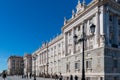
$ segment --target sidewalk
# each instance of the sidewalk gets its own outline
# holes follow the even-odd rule
[[[7,78],[5,80],[34,80],[33,76],[31,79],[30,78],[26,79],[28,78],[23,78],[20,76],[7,76]],[[48,78],[44,78],[36,77],[36,80],[56,80],[54,79]],[[1,78],[0,76],[0,80],[3,80],[2,76]]]

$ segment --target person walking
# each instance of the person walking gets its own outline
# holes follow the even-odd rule
[[[34,80],[36,80],[36,74],[34,74]]]
[[[61,73],[60,72],[59,79],[59,80],[63,80],[63,77]]]
[[[78,78],[76,74],[74,78],[76,80],[78,80]]]
[[[58,80],[58,76],[59,75],[55,74],[55,80]]]
[[[70,80],[73,80],[73,76],[71,74],[70,76]]]
[[[5,80],[6,76],[6,75],[5,71],[4,71],[2,76],[4,80]]]
[[[29,75],[29,76],[31,80],[32,75],[31,72]]]

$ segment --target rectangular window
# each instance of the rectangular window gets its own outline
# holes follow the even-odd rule
[[[71,54],[71,49],[69,49],[69,54]]]
[[[58,44],[59,48],[61,47],[61,44]]]
[[[79,70],[80,68],[80,62],[75,62],[75,70]]]
[[[120,25],[120,18],[118,21],[118,25]]]
[[[109,30],[109,41],[111,44],[115,41],[113,40],[114,38],[114,27],[113,22],[111,25],[110,23]],[[112,19],[112,17],[114,16],[110,15]]]
[[[115,59],[114,61],[113,59],[114,68],[117,68],[118,61]]]
[[[71,30],[69,33],[69,36],[71,36]]]
[[[89,60],[87,61],[86,62],[86,69],[91,69],[92,67],[92,62],[93,61]]]
[[[119,31],[119,46],[120,44],[120,29]]]
[[[56,46],[54,46],[54,49],[56,49]]]
[[[116,78],[115,76],[113,80],[117,80],[117,76]]]
[[[80,26],[78,26],[78,31],[80,31]]]
[[[70,62],[66,64],[66,72],[70,72]]]
[[[109,15],[109,21],[112,21],[113,19],[112,15]]]

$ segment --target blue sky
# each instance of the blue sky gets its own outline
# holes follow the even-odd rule
[[[43,41],[48,41],[56,36],[57,34],[61,33],[61,28],[63,25],[64,17],[66,16],[68,20],[70,18],[72,13],[72,9],[76,10],[75,9],[78,0],[0,0],[0,72],[5,69],[7,69],[7,60],[10,55],[14,55],[23,56],[25,52],[26,53],[32,53],[40,47]],[[86,0],[87,4],[88,3],[92,0]]]

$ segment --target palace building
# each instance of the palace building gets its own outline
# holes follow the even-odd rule
[[[81,3],[80,0],[78,0],[78,3],[75,10],[72,11],[72,15],[70,19],[68,21],[65,17],[64,20],[64,25],[62,28],[62,33],[49,42],[43,43],[43,45],[37,50],[32,54],[32,73],[37,74],[35,75],[40,76],[42,74],[47,74],[52,75],[61,73],[65,77],[63,78],[70,77],[70,75],[76,76],[75,75],[79,76],[79,80],[81,79],[82,71],[82,55],[83,49],[82,42],[78,44],[75,44],[74,41],[73,36],[76,35],[79,37],[82,37],[82,29],[84,25],[84,31],[87,36],[91,35],[90,29],[90,25],[93,24],[95,25],[95,32],[93,36],[91,36],[83,43],[85,43],[84,47],[85,51],[84,59],[85,57],[84,65],[85,63],[85,74],[86,80],[120,80],[120,0],[92,0],[87,6],[85,0]]]

